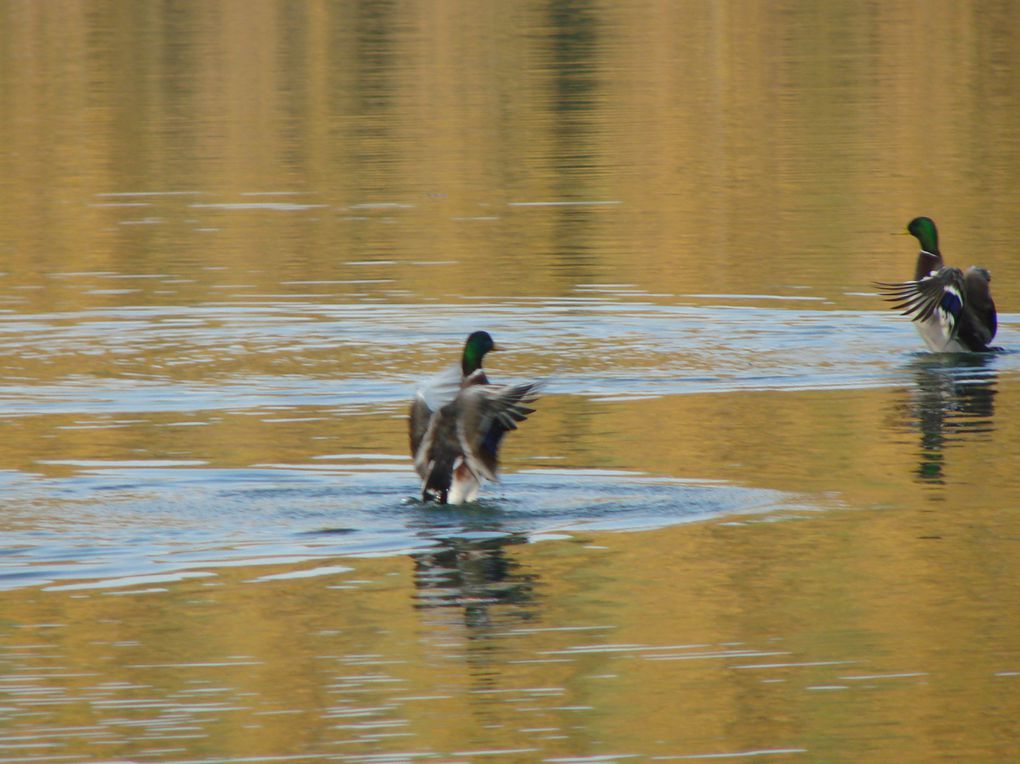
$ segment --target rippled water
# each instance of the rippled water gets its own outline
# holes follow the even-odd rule
[[[495,496],[467,509],[438,509],[407,498],[418,489],[410,479],[408,465],[349,456],[336,465],[268,466],[243,470],[198,469],[195,465],[167,463],[74,463],[85,474],[71,479],[33,480],[24,476],[7,476],[8,495],[24,508],[8,515],[0,583],[4,588],[61,583],[50,590],[126,587],[211,575],[219,566],[299,564],[333,557],[424,552],[452,537],[466,542],[489,538],[554,538],[557,531],[644,529],[731,513],[768,511],[786,505],[781,494],[694,480],[656,478],[621,472],[536,470],[513,475]]]
[[[458,356],[464,338],[473,326],[488,325],[533,374],[548,377],[549,393],[621,398],[764,389],[821,390],[899,385],[909,378],[911,352],[920,362],[973,374],[1016,370],[1014,353],[925,361],[908,320],[875,311],[772,309],[734,303],[733,295],[717,299],[730,305],[690,303],[684,296],[658,295],[661,304],[634,299],[599,299],[514,301],[498,297],[496,306],[395,304],[380,306],[315,304],[303,302],[163,308],[131,307],[55,315],[13,316],[0,321],[0,351],[16,370],[97,357],[112,375],[68,374],[50,384],[23,384],[14,379],[1,391],[5,416],[78,413],[101,414],[266,408],[285,409],[303,406],[375,406],[408,402],[417,381]],[[1015,337],[1015,318],[1002,314],[999,340],[1006,343]],[[434,366],[400,372],[408,358],[434,358]],[[344,368],[330,358],[338,351],[358,364]],[[202,364],[215,364],[210,374],[201,373]]]
[[[967,390],[980,414],[982,387],[1020,368],[1016,353],[939,358],[911,351],[918,343],[908,322],[880,312],[753,307],[740,299],[657,295],[656,302],[631,294],[518,303],[503,299],[497,308],[466,305],[330,305],[303,301],[200,306],[186,309],[135,307],[13,317],[0,325],[0,351],[12,364],[63,363],[83,349],[114,364],[115,376],[69,375],[50,384],[11,384],[1,392],[6,418],[63,416],[52,435],[76,429],[97,435],[112,430],[226,429],[225,420],[252,418],[262,427],[326,432],[337,418],[365,415],[387,440],[397,440],[406,426],[400,421],[414,387],[413,373],[393,373],[388,359],[437,345],[440,357],[455,357],[465,328],[486,322],[538,377],[548,374],[545,406],[562,408],[561,397],[579,396],[606,403],[712,392],[837,390],[911,385],[918,374],[936,398]],[[418,505],[410,459],[404,454],[314,449],[306,460],[227,467],[195,437],[169,460],[142,446],[133,458],[43,458],[4,473],[4,492],[12,504],[5,519],[8,548],[0,574],[5,588],[94,578],[62,588],[106,587],[174,580],[222,565],[296,563],[340,555],[399,553],[429,549],[438,535],[530,535],[572,530],[652,528],[740,512],[773,510],[820,498],[700,478],[615,469],[555,468],[575,454],[531,453],[531,464],[551,464],[513,472],[477,507],[447,511]],[[265,357],[290,370],[306,363],[311,373],[253,374],[223,368],[222,349],[236,348],[242,358]],[[327,354],[339,347],[362,364],[333,378]],[[216,373],[178,381],[170,369],[216,362]],[[1013,320],[1005,314],[1000,338],[1007,344],[1014,338]],[[968,411],[951,403],[940,415],[947,419]],[[392,348],[380,360],[371,358],[380,345]],[[555,346],[555,368],[541,350]],[[527,442],[527,427],[513,439]],[[408,325],[409,310],[419,323]]]
[[[572,3],[487,5],[89,4],[0,4],[0,692],[0,762],[497,761],[1008,761],[1020,758],[1020,553],[1020,403],[1020,268],[1011,252],[1020,163],[1015,26],[1010,7]],[[467,333],[487,328],[507,350],[486,359],[496,381],[543,380],[536,413],[504,444],[504,478],[467,507],[423,506],[407,449],[406,410],[417,381],[456,361]],[[910,276],[915,241],[890,235],[919,213],[937,218],[948,262],[988,266],[1000,311],[999,354],[934,357],[869,284]]]

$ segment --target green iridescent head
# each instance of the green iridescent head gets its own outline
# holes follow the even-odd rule
[[[462,360],[462,372],[466,376],[481,368],[483,359],[488,352],[501,349],[494,342],[488,332],[482,331],[477,331],[470,334],[465,343]]]
[[[939,254],[937,230],[934,221],[927,217],[917,217],[908,223],[907,232],[918,239],[922,250],[935,254]]]

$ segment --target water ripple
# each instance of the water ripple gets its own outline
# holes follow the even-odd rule
[[[445,507],[427,506],[407,497],[416,488],[408,465],[406,480],[394,478],[389,462],[360,469],[310,470],[281,468],[219,469],[114,463],[102,468],[90,460],[75,477],[44,479],[7,471],[2,480],[9,507],[0,559],[0,589],[42,585],[51,590],[140,589],[190,578],[209,577],[222,567],[283,566],[286,570],[252,578],[252,584],[297,577],[340,576],[352,570],[344,565],[315,565],[317,559],[419,553],[453,544],[519,543],[596,530],[624,531],[653,528],[734,513],[757,513],[798,506],[795,497],[774,491],[734,486],[723,482],[658,478],[619,471],[531,470],[506,477],[506,497],[498,492],[473,506]]]
[[[383,405],[405,400],[417,377],[434,372],[437,357],[456,357],[464,335],[483,325],[512,351],[505,360],[518,375],[550,377],[546,392],[591,397],[608,401],[710,392],[857,389],[911,384],[910,359],[923,355],[910,323],[886,313],[722,305],[675,305],[635,299],[556,298],[542,301],[520,300],[489,304],[325,304],[297,300],[215,303],[194,307],[128,307],[0,318],[0,353],[11,373],[0,387],[0,405],[6,417],[32,414],[211,410],[310,404],[345,406]],[[1020,353],[988,356],[989,371],[1020,373]],[[1007,346],[1020,346],[1015,317],[1002,315],[1000,341]],[[58,364],[77,371],[54,379],[46,370]]]

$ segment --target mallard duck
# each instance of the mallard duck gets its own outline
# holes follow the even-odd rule
[[[974,265],[964,272],[957,268],[944,265],[938,245],[936,224],[928,217],[917,217],[908,224],[907,232],[917,238],[921,247],[918,257],[913,281],[894,283],[876,283],[883,296],[905,315],[911,316],[922,338],[932,352],[981,352],[993,350],[990,344],[997,331],[997,313],[990,291],[990,272]]]
[[[411,405],[409,417],[410,448],[416,470],[422,481],[422,501],[433,499],[441,504],[473,501],[478,495],[483,479],[498,481],[498,450],[504,435],[535,410],[525,405],[537,399],[538,383],[510,385],[491,385],[482,368],[483,357],[489,352],[500,350],[487,332],[478,331],[469,335],[465,344],[460,368],[452,367],[421,384]]]

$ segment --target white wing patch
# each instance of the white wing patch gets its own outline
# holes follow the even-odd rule
[[[453,365],[438,373],[421,381],[416,394],[424,401],[430,411],[435,412],[455,399],[460,389],[462,380],[462,372],[459,365]]]

